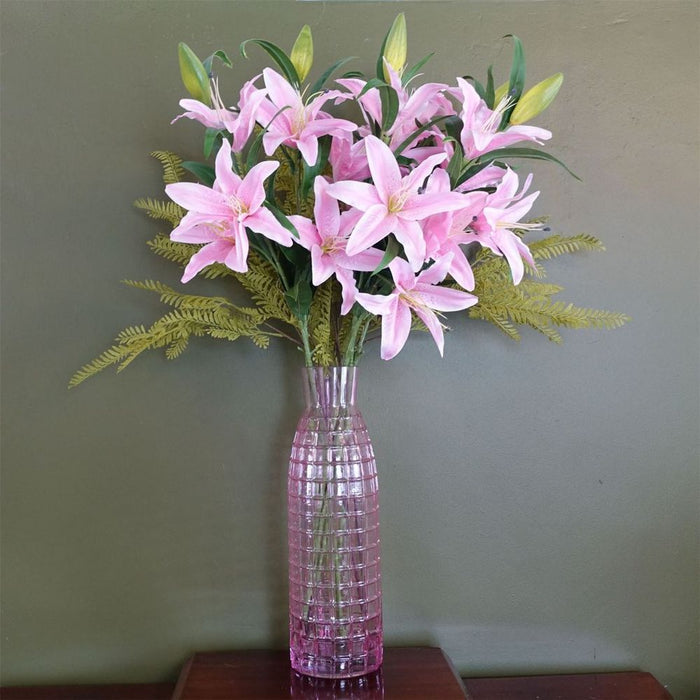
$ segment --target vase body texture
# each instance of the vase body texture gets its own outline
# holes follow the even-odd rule
[[[306,406],[297,426],[289,462],[288,485],[289,606],[291,666],[300,673],[314,677],[345,678],[367,674],[380,668],[383,656],[378,486],[376,464],[367,428],[355,401],[356,371],[355,367],[305,368],[303,375]]]

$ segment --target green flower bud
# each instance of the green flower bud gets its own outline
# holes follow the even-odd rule
[[[292,48],[290,58],[293,65],[297,72],[299,79],[303,82],[311,69],[313,61],[313,43],[311,30],[309,25],[304,25],[301,30]]]
[[[387,63],[400,75],[405,65],[407,56],[407,37],[406,22],[404,13],[400,13],[395,19],[386,38],[383,56]],[[384,71],[385,80],[389,83],[390,77],[385,66]]]
[[[556,96],[563,82],[563,73],[557,73],[534,86],[523,95],[518,102],[511,115],[510,120],[510,124],[521,124],[530,120],[542,112],[549,106]]]
[[[210,86],[207,72],[203,64],[196,55],[184,42],[180,42],[178,46],[178,51],[180,70],[183,83],[188,92],[193,98],[206,104],[210,104]]]

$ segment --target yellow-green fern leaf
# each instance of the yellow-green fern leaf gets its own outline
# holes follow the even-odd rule
[[[594,236],[587,234],[578,234],[571,236],[566,236],[555,235],[528,244],[530,251],[535,259],[548,259],[565,254],[588,250],[589,251],[604,251],[605,248],[602,242]]]
[[[150,155],[158,160],[161,164],[163,168],[163,180],[165,185],[176,183],[182,181],[186,174],[186,172],[182,166],[182,159],[174,153],[167,151],[155,150]]]
[[[169,222],[174,228],[178,225],[185,212],[181,207],[174,202],[168,201],[154,200],[150,198],[140,198],[134,202],[134,206],[146,212],[146,214],[152,218]]]

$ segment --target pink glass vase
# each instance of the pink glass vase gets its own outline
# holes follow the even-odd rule
[[[292,446],[288,478],[288,518],[290,653],[292,669],[306,675],[329,678],[346,678],[368,674],[380,667],[383,657],[378,486],[376,464],[366,425],[356,405],[356,369],[352,367],[313,367],[304,370],[305,410],[299,421]]]

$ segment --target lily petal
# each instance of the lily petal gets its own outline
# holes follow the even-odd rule
[[[351,181],[340,181],[330,185],[327,190],[328,194],[335,198],[363,211],[367,211],[371,207],[382,203],[376,188],[372,185],[368,183]]]
[[[382,316],[381,348],[380,355],[382,359],[387,360],[391,359],[397,355],[405,344],[410,333],[411,325],[411,311],[407,304],[403,303],[397,298],[394,313],[389,313]]]
[[[357,223],[352,233],[348,239],[346,249],[347,255],[354,255],[361,252],[375,244],[390,232],[396,225],[397,219],[396,215],[388,213],[384,204],[378,204],[369,208],[363,215]]]
[[[202,248],[193,255],[185,268],[181,281],[185,283],[189,281],[202,269],[216,262],[223,262],[230,250],[231,244],[230,242],[219,239],[210,243]]]
[[[389,147],[377,137],[370,135],[364,138],[366,153],[372,178],[379,196],[384,203],[388,203],[391,195],[401,187],[402,178],[396,158]]]
[[[265,194],[264,181],[279,167],[279,163],[275,161],[263,161],[254,166],[246,175],[238,188],[237,197],[247,205],[249,212],[253,213],[261,206],[265,199]]]

